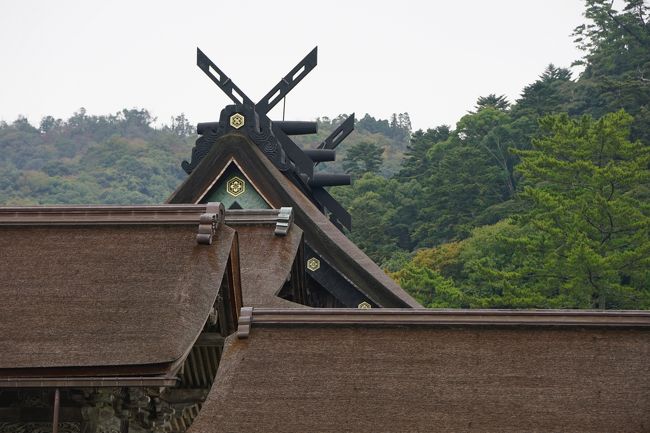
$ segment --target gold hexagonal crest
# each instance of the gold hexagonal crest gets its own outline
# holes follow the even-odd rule
[[[371,309],[372,307],[373,306],[369,303],[365,301],[362,302],[358,304],[358,309]]]
[[[226,188],[227,193],[234,197],[241,195],[245,190],[245,181],[240,178],[235,176],[227,181]]]
[[[320,267],[320,260],[314,257],[313,257],[307,260],[307,269],[313,272],[314,271],[318,270]]]
[[[230,124],[233,128],[238,129],[245,125],[245,119],[243,115],[239,113],[236,113],[230,116]]]

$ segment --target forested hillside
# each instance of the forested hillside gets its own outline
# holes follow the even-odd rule
[[[391,120],[381,119],[376,119],[368,114],[355,120],[355,130],[337,150],[337,161],[319,165],[317,169],[335,172],[345,171],[354,175],[369,171],[387,177],[391,176],[399,172],[404,155],[408,148],[412,131],[409,113],[392,114]],[[333,119],[325,117],[317,119],[318,125],[318,133],[314,135],[296,136],[295,140],[305,147],[315,147],[323,141],[341,123],[347,119],[348,115],[342,114]]]
[[[193,143],[193,128],[182,114],[161,129],[154,129],[152,116],[144,109],[126,109],[114,115],[100,116],[88,116],[83,108],[65,121],[47,116],[36,126],[30,124],[26,118],[19,118],[11,124],[0,123],[0,203],[18,205],[70,203],[105,204],[129,204],[162,203],[185,177],[179,162],[188,157]]]
[[[567,68],[550,65],[513,102],[495,94],[482,96],[455,125],[441,125],[413,132],[407,112],[385,120],[357,115],[356,130],[337,151],[339,161],[320,165],[322,169],[351,172],[354,186],[331,188],[331,192],[353,215],[353,231],[348,235],[424,305],[435,307],[546,308],[650,308],[650,28],[647,5],[641,0],[625,0],[623,10],[614,10],[609,1],[587,0],[584,23],[575,29],[576,44],[584,50],[581,75],[574,77]],[[89,203],[161,203],[185,177],[179,162],[189,157],[195,137],[191,123],[181,114],[162,127],[154,128],[152,116],[144,109],[127,109],[113,115],[89,117],[82,108],[67,120],[46,117],[36,126],[21,117],[12,123],[0,123],[0,204]],[[319,135],[299,137],[305,147],[317,144],[347,117],[319,118]]]
[[[350,236],[378,261],[393,272],[393,276],[425,305],[441,307],[503,307],[650,308],[650,40],[649,7],[641,1],[626,0],[622,11],[613,10],[611,1],[587,0],[586,23],[575,29],[576,42],[584,51],[584,57],[576,62],[585,68],[575,80],[568,69],[549,65],[534,82],[525,87],[519,99],[511,103],[501,96],[489,95],[479,98],[475,107],[452,127],[444,125],[414,133],[399,173],[387,179],[368,172],[349,189],[338,188],[334,193],[360,222]]]

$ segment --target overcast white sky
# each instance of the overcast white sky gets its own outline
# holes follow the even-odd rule
[[[221,109],[230,102],[196,65],[197,45],[255,102],[315,46],[319,47],[318,66],[287,97],[287,119],[306,120],[352,112],[387,118],[394,112],[409,112],[414,128],[426,128],[445,123],[452,125],[473,106],[477,98],[490,93],[505,94],[512,101],[518,97],[523,87],[535,80],[549,62],[566,67],[581,56],[569,37],[574,27],[583,22],[583,0],[470,0],[458,1],[394,0],[313,2],[304,0],[158,1],[63,1],[3,0],[0,4],[0,120],[12,121],[21,113],[36,125],[44,115],[66,118],[83,105],[91,114],[109,114],[125,108],[145,107],[165,123],[172,115],[184,112],[192,122],[217,120]],[[281,103],[270,117],[281,117]]]

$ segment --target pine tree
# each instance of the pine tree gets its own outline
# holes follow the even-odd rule
[[[565,114],[550,116],[542,120],[542,126],[549,134],[534,142],[534,150],[518,151],[522,159],[519,169],[528,184],[521,196],[531,204],[530,211],[516,219],[519,225],[528,229],[527,236],[518,240],[519,284],[532,287],[552,300],[549,306],[588,308],[650,308],[650,204],[647,199],[650,188],[650,148],[628,140],[632,117],[621,110],[594,121],[589,115],[573,120]]]
[[[346,153],[342,164],[345,171],[355,177],[359,177],[365,173],[377,173],[381,167],[383,160],[383,150],[378,144],[369,142],[360,142],[349,147]]]

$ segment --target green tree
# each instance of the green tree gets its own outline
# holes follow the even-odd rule
[[[515,226],[511,219],[504,219],[495,224],[478,227],[472,231],[471,236],[461,242],[458,253],[455,280],[472,308],[549,308],[550,304],[544,294],[514,277],[518,276],[520,266],[517,248],[522,246],[523,242],[527,235],[528,228]]]
[[[390,275],[396,281],[419,302],[424,306],[430,308],[458,308],[467,307],[463,294],[454,284],[452,280],[444,277],[440,273],[429,267],[418,264],[417,259],[408,263],[400,270]]]
[[[451,133],[449,125],[442,125],[432,129],[429,129],[425,132],[421,130],[416,131],[411,137],[400,172],[397,176],[400,179],[405,181],[409,179],[417,178],[421,179],[429,170],[430,162],[427,158],[427,153],[432,146],[448,139]]]
[[[506,111],[510,106],[510,104],[507,100],[506,96],[504,95],[497,96],[496,94],[491,94],[485,97],[479,97],[476,104],[475,108],[476,112],[477,112],[485,108],[491,108],[502,111]]]
[[[574,30],[577,45],[586,53],[583,59],[575,63],[584,65],[585,69],[580,78],[578,87],[580,106],[580,111],[598,117],[622,108],[635,117],[632,127],[632,137],[642,139],[646,144],[650,144],[650,20],[650,7],[644,0],[622,0],[623,10],[617,11],[612,0],[586,0],[585,16],[588,21]]]
[[[349,207],[353,222],[353,228],[351,234],[351,239],[371,257],[375,261],[380,264],[389,259],[394,252],[396,241],[395,237],[391,233],[391,229],[390,220],[391,214],[380,194],[376,192],[368,191],[357,197],[353,200]]]
[[[575,89],[575,84],[571,79],[571,73],[569,69],[557,67],[550,63],[540,77],[534,82],[524,87],[521,97],[512,108],[513,116],[517,118],[524,116],[532,116],[537,124],[537,118],[550,114],[569,111],[573,109],[572,105]]]
[[[518,239],[516,260],[520,270],[504,275],[521,285],[531,287],[550,299],[550,306],[588,308],[650,308],[650,204],[647,199],[650,188],[650,148],[628,140],[632,117],[621,111],[594,121],[589,115],[573,120],[565,114],[550,116],[542,120],[542,127],[549,133],[534,143],[535,149],[517,152],[523,157],[519,169],[528,183],[521,197],[530,203],[531,209],[516,219],[519,226],[526,229],[526,235]]]
[[[61,128],[61,127],[63,123],[62,119],[56,119],[51,116],[46,116],[41,119],[39,130],[42,131],[40,132],[46,133],[56,128]]]
[[[429,178],[425,180],[419,204],[420,208],[417,223],[413,229],[413,237],[419,247],[428,247],[456,240],[466,236],[485,210],[491,206],[502,201],[501,173],[498,167],[485,163],[486,157],[480,148],[459,144],[450,138],[450,141],[442,143],[432,149],[430,153],[432,160],[438,160],[434,170]]]
[[[383,160],[383,149],[375,143],[369,142],[361,142],[350,146],[347,150],[343,162],[343,168],[345,172],[351,174],[356,177],[363,175],[365,173],[377,173],[381,167]]]
[[[477,112],[466,115],[458,122],[456,128],[445,141],[435,143],[426,151],[426,165],[413,167],[421,168],[417,180],[423,184],[423,192],[420,197],[420,212],[412,230],[414,242],[418,247],[430,247],[445,242],[461,239],[469,235],[471,229],[479,225],[493,223],[510,214],[511,210],[506,204],[510,202],[517,190],[517,177],[514,170],[518,157],[510,151],[514,148],[526,147],[521,132],[512,126],[512,119],[509,113],[487,105]],[[425,139],[415,134],[414,140]],[[410,166],[416,161],[408,161]]]
[[[187,137],[192,135],[196,133],[195,127],[191,124],[183,112],[179,115],[175,116],[172,116],[170,125],[163,127],[163,130],[169,131],[181,137]]]
[[[380,133],[389,136],[391,135],[391,125],[388,120],[376,119],[367,113],[361,119],[357,121],[356,126],[359,129],[367,131],[371,133]],[[396,126],[396,120],[395,123]]]
[[[399,113],[398,116],[398,125],[401,129],[410,134],[412,131],[412,126],[409,114],[406,112],[404,113]]]
[[[483,152],[489,165],[496,165],[501,171],[501,178],[503,189],[503,195],[505,199],[513,198],[516,188],[516,180],[514,174],[514,166],[518,159],[510,150],[521,147],[521,139],[511,125],[511,117],[502,110],[491,106],[486,106],[476,113],[464,116],[458,123],[456,131],[460,138],[466,146],[478,148]]]

